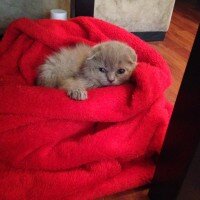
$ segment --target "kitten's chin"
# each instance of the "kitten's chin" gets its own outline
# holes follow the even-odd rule
[[[110,86],[112,85],[113,84],[106,81],[104,82],[102,81],[98,81],[100,82],[100,86],[104,87],[109,86]]]
[[[116,86],[121,84],[116,82],[110,83],[111,82],[108,82],[100,84],[103,86],[101,87],[112,86]]]

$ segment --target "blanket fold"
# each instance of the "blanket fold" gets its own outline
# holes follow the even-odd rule
[[[134,35],[118,27],[98,19],[87,17],[77,17],[67,21],[51,20],[33,20],[24,18],[15,21],[9,26],[3,39],[0,43],[0,168],[0,199],[12,200],[17,199],[42,199],[92,199],[144,185],[151,182],[155,166],[152,156],[159,153],[162,145],[172,109],[171,105],[165,100],[164,92],[171,82],[170,71],[165,61],[154,49]],[[36,86],[35,82],[38,66],[43,63],[46,57],[61,47],[74,45],[81,42],[92,46],[100,42],[108,40],[118,40],[126,43],[136,50],[138,57],[139,63],[131,78],[131,82],[124,85],[93,89],[89,91],[89,99],[81,102],[70,99],[63,90]]]

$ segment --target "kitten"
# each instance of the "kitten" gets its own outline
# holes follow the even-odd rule
[[[119,85],[129,80],[130,77],[137,64],[137,56],[135,52],[132,48],[125,44],[121,42],[115,41],[109,41],[98,44],[93,47],[88,46],[84,44],[79,44],[74,47],[62,48],[59,52],[55,53],[47,58],[44,64],[40,66],[38,74],[37,83],[39,85],[50,87],[57,87],[65,90],[72,99],[81,100],[87,99],[87,88],[93,88],[114,85]]]

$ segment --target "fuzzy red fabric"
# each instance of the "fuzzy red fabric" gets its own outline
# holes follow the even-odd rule
[[[114,193],[141,186],[150,182],[153,175],[155,166],[152,157],[160,151],[171,112],[171,105],[165,101],[164,91],[169,86],[171,79],[167,64],[159,54],[147,44],[132,34],[118,27],[103,21],[88,17],[79,17],[67,21],[51,20],[41,20],[19,19],[10,25],[3,39],[0,43],[0,115],[1,120],[0,127],[0,199],[13,200],[21,200],[92,199]],[[89,99],[85,101],[75,101],[70,99],[63,90],[34,86],[37,68],[44,60],[46,56],[57,50],[62,46],[67,46],[82,42],[91,45],[108,40],[118,40],[126,43],[137,51],[139,62],[136,70],[132,76],[132,83],[116,86],[89,90]]]

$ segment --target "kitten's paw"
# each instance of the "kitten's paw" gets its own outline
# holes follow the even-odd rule
[[[83,89],[75,89],[77,90],[72,90],[68,91],[68,95],[73,99],[78,100],[86,100],[88,98],[87,91]]]

